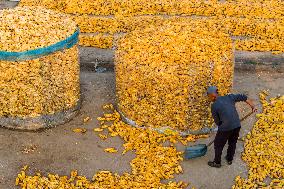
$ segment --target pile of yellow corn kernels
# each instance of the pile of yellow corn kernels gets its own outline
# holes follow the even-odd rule
[[[257,115],[258,119],[253,128],[251,132],[246,136],[245,143],[245,149],[242,156],[243,160],[248,164],[249,169],[248,174],[248,178],[241,178],[240,176],[236,177],[235,185],[231,188],[236,189],[255,189],[259,188],[266,189],[279,189],[284,188],[284,142],[284,96],[280,96],[275,98],[270,99],[270,101],[266,101],[266,92],[259,95],[263,105],[263,112]],[[268,177],[273,180],[269,183],[263,181]]]
[[[241,37],[235,41],[235,46],[237,50],[259,51],[272,51],[276,53],[284,53],[283,43],[284,39],[283,18],[284,3],[280,0],[263,0],[259,1],[253,0],[230,0],[225,2],[213,0],[206,1],[204,0],[154,0],[156,1],[140,0],[123,1],[117,0],[75,0],[69,1],[63,0],[59,0],[55,2],[51,0],[22,0],[20,5],[36,6],[40,5],[48,8],[57,10],[74,15],[74,18],[79,25],[83,34],[79,45],[88,46],[93,46],[101,48],[108,48],[112,47],[114,42],[113,35],[122,32],[128,32],[133,30],[134,28],[145,27],[150,23],[156,22],[157,18],[162,21],[178,17],[189,21],[196,20],[197,22],[205,17],[207,19],[208,25],[220,28],[227,31],[229,35]]]
[[[45,114],[51,114],[65,110],[77,105],[79,98],[79,72],[78,53],[77,44],[71,48],[55,52],[51,54],[30,60],[14,61],[8,61],[0,60],[0,117],[4,116],[19,117],[33,117]],[[56,43],[67,38],[76,31],[76,23],[69,17],[61,13],[58,13],[50,10],[30,8],[16,8],[0,11],[0,34],[1,38],[0,45],[0,51],[7,51],[20,52],[45,47]]]
[[[231,0],[223,2],[214,0],[185,0],[181,1],[177,0],[154,0],[150,1],[146,0],[133,0],[129,1],[113,0],[73,0],[68,2],[65,0],[59,0],[55,2],[51,0],[25,0],[20,4],[25,5],[29,5],[33,6],[37,4],[53,9],[57,9],[66,13],[77,14],[102,15],[106,16],[109,15],[115,15],[117,16],[122,15],[126,16],[143,15],[170,14],[168,15],[191,15],[214,16],[220,16],[224,15],[233,16],[253,18],[267,18],[272,19],[282,17],[282,8],[284,5],[282,0],[267,0],[263,1],[249,0],[245,1],[243,0],[239,1]]]
[[[116,53],[116,80],[119,108],[126,117],[134,121],[140,126],[163,127],[167,126],[182,130],[190,129],[195,130],[201,129],[204,125],[211,126],[209,102],[205,94],[207,86],[214,85],[218,87],[220,94],[227,94],[232,86],[233,68],[233,57],[232,42],[228,35],[218,32],[213,32],[209,29],[193,23],[189,26],[186,22],[170,22],[166,24],[158,26],[152,25],[143,30],[136,30],[127,35],[119,41]]]
[[[17,7],[14,9],[5,9],[0,11],[0,34],[1,38],[0,45],[0,51],[19,52],[29,50],[33,50],[39,48],[48,46],[56,43],[67,38],[67,37],[72,35],[75,31],[77,29],[76,24],[71,17],[61,13],[45,9],[40,9],[24,7]]]
[[[33,176],[26,175],[27,167],[26,167],[19,173],[16,179],[16,185],[24,189],[43,188],[57,188],[68,189],[77,188],[92,189],[97,188],[110,189],[119,188],[123,189],[144,188],[178,189],[184,188],[188,185],[182,182],[169,182],[165,184],[161,183],[161,180],[173,178],[175,173],[181,173],[182,169],[179,163],[183,158],[181,157],[182,153],[177,151],[173,145],[167,146],[162,144],[169,139],[172,143],[176,143],[178,140],[182,140],[185,144],[189,141],[194,141],[201,137],[207,137],[205,136],[195,136],[191,135],[186,138],[183,138],[177,135],[173,136],[167,136],[148,129],[135,128],[121,121],[119,113],[114,110],[112,105],[107,105],[103,107],[112,111],[97,119],[101,121],[101,127],[94,129],[95,133],[101,132],[104,130],[108,130],[110,137],[119,136],[126,142],[123,145],[125,149],[122,153],[132,150],[137,156],[130,162],[132,171],[121,175],[107,171],[100,171],[90,180],[83,176],[78,175],[77,171],[73,171],[69,177],[50,174],[46,177],[38,173]],[[118,152],[112,148],[108,148],[104,151],[113,153]]]
[[[94,35],[90,36],[86,35],[80,35],[79,41],[79,45],[86,46],[93,46],[101,48],[112,48],[114,39],[115,38],[111,35],[97,34],[99,35]]]

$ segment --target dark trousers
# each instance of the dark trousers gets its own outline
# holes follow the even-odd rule
[[[218,131],[217,133],[214,141],[215,157],[214,161],[219,164],[221,163],[221,158],[223,149],[227,141],[228,141],[227,158],[227,160],[232,161],[235,153],[237,140],[238,140],[240,129],[240,127],[229,131]]]

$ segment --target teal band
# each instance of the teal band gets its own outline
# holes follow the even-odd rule
[[[35,59],[40,57],[45,56],[60,50],[67,49],[72,47],[78,43],[79,29],[77,29],[74,34],[73,34],[64,40],[61,41],[52,45],[45,47],[32,50],[25,51],[21,52],[14,52],[0,51],[0,60],[9,61],[22,61]]]

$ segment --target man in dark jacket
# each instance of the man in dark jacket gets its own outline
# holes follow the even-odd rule
[[[208,164],[209,166],[218,168],[221,167],[221,157],[223,149],[228,140],[228,146],[226,158],[227,163],[231,166],[235,152],[236,144],[239,136],[239,132],[241,127],[239,116],[235,106],[235,102],[240,102],[242,101],[247,103],[251,107],[253,112],[257,111],[253,103],[253,101],[243,94],[231,94],[223,96],[219,96],[217,87],[211,85],[207,90],[207,94],[210,100],[213,102],[211,106],[211,112],[215,123],[218,127],[218,131],[215,138],[214,142],[215,156],[214,161],[209,161]]]

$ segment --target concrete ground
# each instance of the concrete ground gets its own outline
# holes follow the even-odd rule
[[[20,169],[25,165],[29,165],[31,174],[39,171],[46,175],[48,173],[53,173],[61,175],[68,175],[70,171],[76,169],[81,174],[91,178],[98,170],[108,170],[119,173],[130,171],[130,167],[129,162],[135,157],[135,153],[129,152],[123,156],[119,153],[115,154],[104,153],[103,149],[109,147],[116,147],[121,153],[123,141],[119,137],[110,138],[104,141],[91,131],[98,125],[97,117],[103,114],[102,106],[111,103],[115,103],[115,76],[112,68],[113,58],[113,50],[104,50],[92,48],[81,48],[81,87],[83,99],[82,107],[77,117],[68,123],[54,128],[37,132],[28,132],[8,130],[4,128],[0,128],[0,189],[11,189],[15,188],[14,181]],[[237,64],[234,79],[234,92],[246,93],[258,103],[258,92],[269,89],[271,96],[275,96],[279,94],[284,94],[284,70],[277,66],[284,63],[284,55],[273,56],[269,53],[258,53],[236,52],[236,58]],[[247,171],[245,163],[240,158],[243,147],[243,142],[238,142],[236,156],[234,163],[230,166],[225,165],[220,169],[208,168],[207,161],[213,158],[213,148],[210,147],[207,155],[197,159],[182,162],[182,166],[184,170],[183,174],[176,175],[175,180],[181,180],[187,182],[199,189],[228,189],[233,185],[235,176],[240,174],[244,176]],[[244,122],[241,132],[244,136],[251,128],[255,120],[254,116]],[[84,135],[72,132],[73,128],[83,127],[89,130]],[[0,1],[0,9],[6,7],[13,7],[17,3],[7,3],[7,1]],[[248,107],[239,103],[238,108],[242,115],[249,111]],[[198,143],[206,143],[214,137],[213,134],[210,138],[199,140]],[[88,116],[93,119],[85,125],[83,119]],[[184,151],[184,146],[178,144],[177,148],[181,151]],[[242,67],[242,63],[251,65]],[[263,65],[258,68],[258,64]]]

